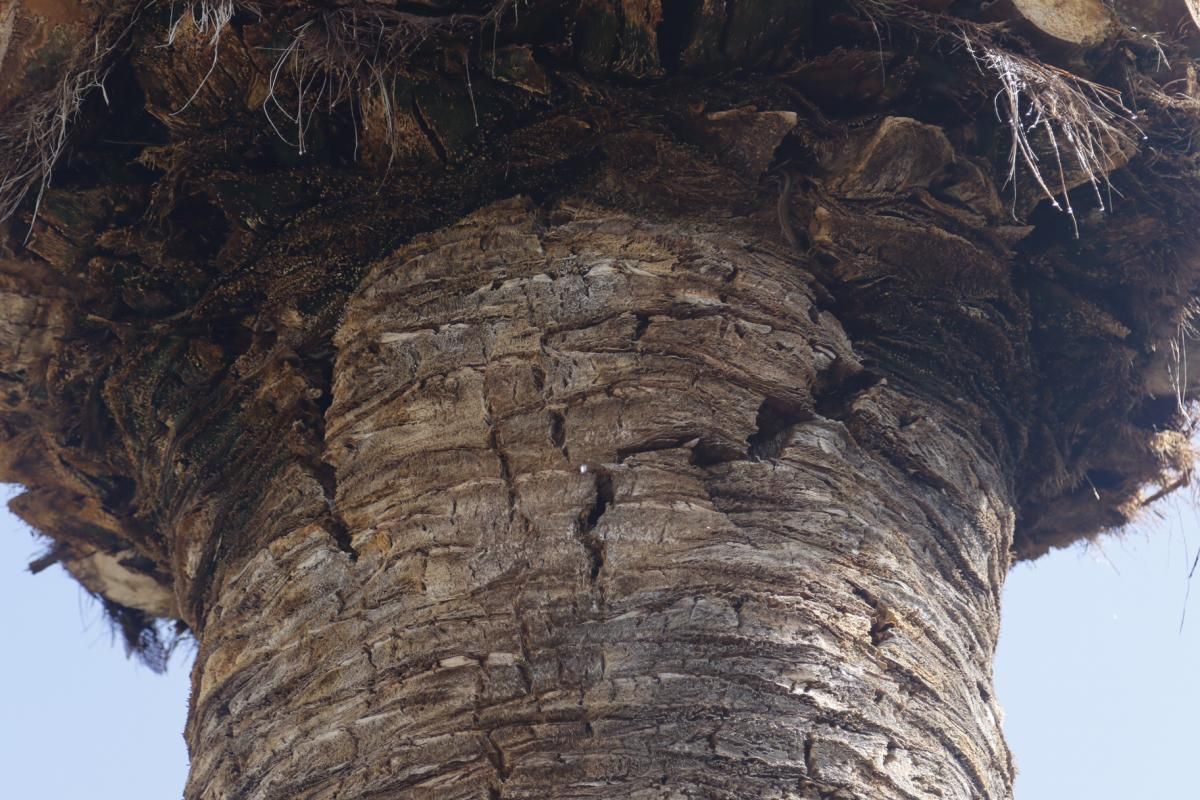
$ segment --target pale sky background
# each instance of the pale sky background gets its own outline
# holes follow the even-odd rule
[[[1159,512],[1160,518],[1096,547],[1059,552],[1012,572],[1005,595],[1004,626],[997,666],[998,695],[1006,710],[1006,730],[1020,768],[1015,800],[1172,800],[1198,796],[1194,766],[1200,745],[1200,576],[1195,581],[1184,628],[1180,633],[1190,563],[1200,542],[1200,519],[1186,497]],[[191,654],[181,654],[165,677],[125,659],[121,643],[112,641],[98,607],[56,567],[32,577],[23,568],[40,549],[23,525],[4,512],[0,514],[0,797],[18,800],[174,800],[180,796],[188,762],[182,738]]]

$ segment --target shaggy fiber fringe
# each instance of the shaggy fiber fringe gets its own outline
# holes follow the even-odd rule
[[[1118,90],[1089,81],[1059,68],[1021,54],[1001,43],[1001,26],[975,23],[915,9],[901,0],[854,0],[854,4],[880,31],[880,24],[903,26],[919,34],[948,38],[967,51],[981,70],[991,75],[1000,86],[994,100],[997,118],[1009,128],[1011,138],[1006,185],[1012,187],[1014,195],[1014,217],[1019,166],[1024,166],[1052,207],[1066,212],[1071,218],[1078,236],[1078,224],[1068,192],[1084,181],[1092,186],[1101,210],[1109,206],[1104,197],[1112,190],[1106,176],[1122,164],[1122,155],[1131,152],[1144,137],[1137,123],[1137,114],[1126,106]],[[1042,154],[1034,143],[1040,134],[1047,146]],[[1045,155],[1053,162],[1050,174],[1041,161]],[[1153,42],[1159,53],[1164,53],[1157,41]]]
[[[317,13],[294,26],[288,43],[279,50],[269,74],[269,87],[262,108],[276,134],[302,153],[306,151],[306,135],[314,114],[358,99],[364,91],[376,91],[383,104],[388,127],[386,141],[394,145],[397,136],[388,112],[395,101],[390,79],[418,49],[434,40],[498,29],[509,10],[518,18],[520,0],[495,0],[482,13],[426,16],[383,7],[343,7]],[[34,217],[68,140],[71,127],[90,91],[104,92],[104,84],[114,57],[120,52],[140,18],[155,7],[153,0],[120,0],[102,17],[90,50],[76,54],[53,89],[26,99],[0,119],[0,223],[12,217],[31,192],[35,192]],[[258,4],[236,4],[231,0],[199,0],[171,10],[171,22],[163,45],[174,46],[183,26],[191,25],[206,38],[213,57],[205,81],[219,65],[221,38],[239,12],[261,17],[269,10]],[[204,86],[203,79],[185,104],[173,113],[184,112]]]
[[[1001,44],[999,28],[921,11],[900,0],[854,0],[853,5],[879,28],[896,24],[918,33],[951,38],[997,81],[996,113],[1011,131],[1008,179],[1015,197],[1019,168],[1023,167],[1054,206],[1075,217],[1068,190],[1082,182],[1091,183],[1101,207],[1106,207],[1107,176],[1142,137],[1134,113],[1125,105],[1119,92],[1021,54]],[[314,113],[349,103],[352,115],[365,91],[375,94],[384,111],[385,140],[395,150],[397,132],[392,125],[394,98],[391,78],[418,49],[432,39],[496,30],[510,11],[519,19],[520,0],[495,0],[483,13],[428,16],[382,7],[343,7],[317,13],[294,25],[289,39],[275,57],[262,110],[278,136],[303,154]],[[55,88],[27,100],[0,122],[0,222],[12,216],[31,191],[36,191],[34,215],[67,141],[70,127],[89,91],[103,89],[110,63],[143,13],[153,7],[142,0],[123,0],[102,18],[90,51],[77,55]],[[219,63],[221,38],[239,12],[260,17],[269,10],[255,3],[235,4],[233,0],[201,0],[171,7],[171,22],[163,45],[174,46],[184,25],[193,26],[206,40],[212,59],[208,72],[176,114],[188,108]],[[1039,133],[1049,147],[1034,146]]]
[[[114,57],[121,49],[146,7],[144,0],[119,0],[109,13],[102,15],[90,49],[76,53],[54,88],[26,99],[5,113],[0,122],[0,223],[12,216],[31,191],[35,191],[34,217],[51,180],[54,167],[67,144],[71,126],[89,93],[97,89],[104,93],[104,83]]]
[[[921,11],[901,0],[854,0],[853,5],[877,26],[898,25],[922,34],[951,38],[997,81],[996,112],[1011,133],[1008,181],[1015,193],[1019,169],[1023,166],[1052,205],[1075,217],[1068,192],[1081,182],[1090,183],[1102,208],[1106,206],[1107,176],[1142,137],[1134,113],[1125,105],[1119,92],[1021,54],[1001,43],[999,28]],[[303,154],[314,113],[349,103],[352,114],[364,93],[371,92],[384,107],[385,140],[395,149],[397,132],[391,124],[394,93],[390,79],[419,48],[433,39],[498,29],[508,11],[519,19],[520,0],[495,0],[483,13],[425,16],[386,7],[342,7],[320,12],[294,25],[289,39],[275,57],[262,110],[279,137]],[[0,122],[0,221],[11,217],[30,192],[36,190],[35,213],[85,96],[96,88],[102,92],[109,64],[144,11],[151,7],[142,0],[125,0],[104,16],[90,52],[78,55],[55,88],[31,99]],[[189,107],[219,63],[221,39],[238,13],[261,16],[271,10],[253,3],[235,5],[234,0],[202,0],[171,8],[171,20],[164,46],[174,46],[183,25],[195,26],[213,53],[208,73],[176,114]],[[1048,147],[1034,146],[1039,135]]]

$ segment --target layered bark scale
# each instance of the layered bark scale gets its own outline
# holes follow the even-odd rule
[[[1012,776],[989,683],[1000,587],[1009,562],[1116,526],[1188,475],[1186,346],[1200,287],[1196,33],[1146,36],[1186,18],[1179,2],[1000,3],[593,0],[439,6],[192,5],[181,17],[122,2],[54,31],[47,5],[0,5],[1,50],[0,205],[23,202],[0,239],[0,477],[31,487],[13,507],[54,541],[36,568],[60,561],[111,611],[134,650],[162,659],[159,618],[174,620],[200,642],[188,735],[193,760],[188,799],[315,797],[982,797],[1007,798]],[[51,188],[41,192],[74,115],[81,121]],[[82,88],[107,73],[105,96],[80,104]]]
[[[1006,797],[1012,772],[992,697],[990,667],[1014,514],[990,448],[945,419],[946,410],[879,383],[830,417],[817,410],[862,368],[836,318],[819,308],[811,282],[792,253],[732,226],[643,220],[586,206],[562,206],[546,221],[517,200],[488,208],[441,233],[421,238],[372,270],[351,300],[338,333],[333,404],[326,416],[328,456],[337,469],[336,511],[350,541],[328,521],[292,527],[222,580],[203,626],[189,739],[195,758],[187,797],[668,798],[701,797]],[[910,439],[931,481],[921,484],[864,441]],[[271,486],[264,507],[291,505],[294,474]]]

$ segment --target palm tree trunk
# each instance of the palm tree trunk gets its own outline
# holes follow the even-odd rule
[[[30,487],[12,507],[54,541],[36,568],[61,561],[108,609],[133,649],[161,667],[168,619],[199,641],[187,737],[193,761],[186,800],[693,798],[1010,798],[1013,771],[990,682],[1001,586],[1010,562],[1119,526],[1190,474],[1185,345],[1200,296],[1196,44],[1144,35],[1184,20],[1191,1],[1021,0],[984,4],[926,0],[639,0],[191,3],[179,14],[139,0],[102,0],[73,11],[42,0],[0,3],[0,478]]]
[[[1012,537],[1012,502],[990,448],[946,407],[880,381],[871,386],[837,317],[821,308],[813,279],[785,244],[760,241],[736,225],[645,218],[582,205],[565,205],[549,220],[517,199],[493,205],[444,230],[418,239],[373,269],[350,300],[341,326],[325,435],[335,501],[325,510],[321,475],[285,468],[265,488],[249,524],[268,546],[218,573],[212,606],[203,620],[188,738],[194,762],[186,798],[526,798],[1009,797],[1012,772],[990,679],[1000,590]]]

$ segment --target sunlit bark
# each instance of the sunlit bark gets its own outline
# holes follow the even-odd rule
[[[29,487],[13,507],[51,540],[36,569],[60,562],[103,601],[133,650],[159,666],[174,623],[199,642],[187,736],[193,762],[186,798],[1010,798],[1013,772],[990,682],[1001,586],[1010,563],[1119,526],[1190,473],[1187,348],[1198,281],[1195,35],[1185,3],[1033,2],[704,2],[612,1],[321,6],[61,8],[32,1],[0,4],[0,213],[10,206],[0,256],[0,478]]]

